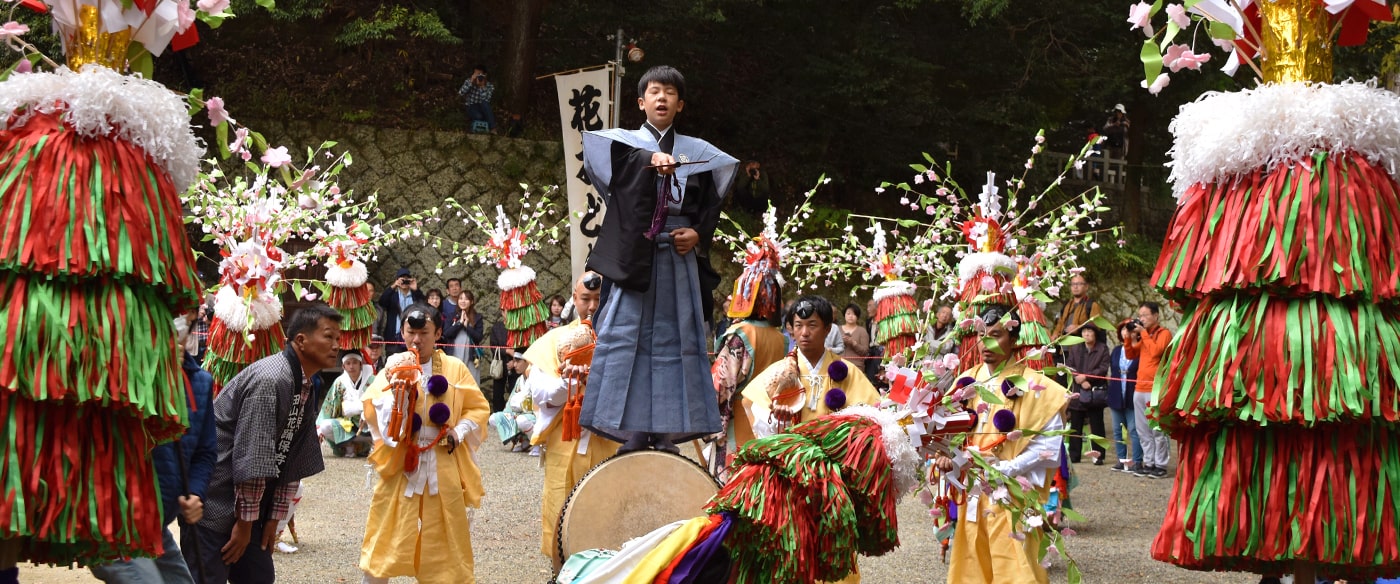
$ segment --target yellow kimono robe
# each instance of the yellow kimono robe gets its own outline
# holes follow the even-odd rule
[[[969,500],[960,511],[952,544],[948,580],[949,584],[1005,584],[1048,583],[1048,575],[1038,560],[1040,531],[1033,527],[1022,542],[1009,537],[1016,525],[1011,513],[997,504],[988,496],[979,494],[976,501]],[[986,443],[995,438],[996,431],[989,421],[998,409],[1011,409],[1016,416],[1017,427],[1046,431],[1064,428],[1063,416],[1067,403],[1067,392],[1063,387],[1039,372],[1020,365],[1011,365],[994,376],[985,364],[961,374],[982,381],[995,377],[994,388],[999,388],[1001,380],[1013,375],[1021,375],[1045,388],[1042,392],[1030,391],[1003,404],[988,404],[991,408],[983,415],[970,444]],[[1061,437],[1024,437],[1013,442],[1008,441],[992,450],[991,454],[1017,468],[1013,475],[1026,476],[1039,490],[1042,502],[1047,501],[1059,460]],[[1041,460],[1035,449],[1053,449],[1055,456],[1048,460]],[[975,410],[982,401],[979,397],[972,397],[968,407]]]
[[[413,476],[403,472],[407,444],[390,445],[383,441],[376,443],[369,460],[380,477],[373,492],[359,564],[362,571],[376,578],[411,576],[421,583],[470,584],[475,582],[468,507],[479,507],[483,492],[480,472],[471,453],[485,438],[490,406],[465,364],[439,350],[433,355],[431,372],[445,376],[450,386],[440,401],[421,387],[416,410],[423,420],[423,433],[436,434],[438,427],[429,422],[429,406],[440,402],[449,405],[451,413],[446,424],[451,434],[465,418],[475,425],[462,424],[468,431],[451,455],[445,445],[434,446],[431,452],[436,458],[436,495],[430,488],[412,495],[414,479],[421,483],[426,477],[414,476],[427,472],[426,463]],[[374,405],[388,398],[388,374],[380,374],[365,394],[364,418],[377,429],[380,425],[380,413]],[[392,357],[386,371],[394,365]]]
[[[824,369],[837,360],[845,361],[838,355],[828,350],[824,354],[819,366],[817,386],[814,391],[812,371],[799,355],[798,366],[804,388],[808,391],[807,396],[808,406],[802,408],[800,422],[806,422],[833,412],[825,403],[825,394],[831,389],[840,389],[846,393],[846,405],[868,404],[877,406],[882,399],[878,391],[865,376],[862,368],[846,360],[848,376],[840,382],[833,382]],[[760,437],[766,434],[766,419],[771,408],[771,402],[766,392],[766,387],[788,364],[786,358],[780,358],[747,384],[743,393],[745,408],[753,425],[754,434]],[[860,583],[859,573],[855,572],[839,582],[846,584]]]
[[[578,453],[580,441],[562,439],[562,416],[536,398],[535,403],[537,421],[530,443],[544,446],[543,464],[544,472],[541,507],[542,534],[540,552],[554,561],[556,567],[562,564],[563,559],[558,557],[556,533],[565,501],[575,486],[590,469],[615,454],[621,444],[593,435],[588,437],[582,453]],[[558,343],[581,324],[577,321],[551,330],[531,345],[524,355],[530,366],[526,374],[526,388],[532,388],[548,384],[557,386],[559,379]]]

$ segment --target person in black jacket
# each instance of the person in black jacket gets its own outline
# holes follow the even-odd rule
[[[468,290],[461,290],[456,298],[452,299],[456,308],[452,319],[448,321],[440,340],[444,350],[466,364],[474,379],[481,381],[481,376],[476,364],[476,352],[484,337],[484,318],[476,311],[475,294]]]
[[[1103,332],[1091,324],[1079,328],[1079,333],[1084,342],[1070,347],[1065,351],[1065,363],[1072,371],[1068,406],[1072,431],[1068,441],[1068,453],[1071,463],[1078,463],[1081,458],[1083,433],[1086,420],[1093,435],[1102,437],[1105,433],[1103,411],[1107,403],[1105,392],[1106,379],[1110,371],[1110,351],[1102,341]],[[1095,442],[1091,449],[1099,454],[1094,460],[1095,465],[1102,465],[1106,449]]]
[[[519,374],[507,366],[502,375],[496,377],[493,381],[493,392],[490,398],[493,412],[503,411],[506,406],[509,391],[515,384]],[[507,347],[508,333],[504,323],[506,311],[502,310],[500,320],[492,325],[489,351],[495,352],[495,357],[505,363],[513,358],[513,351]]]
[[[424,294],[418,290],[418,284],[407,267],[398,270],[393,285],[386,289],[378,300],[378,305],[383,309],[384,319],[383,329],[380,333],[386,342],[385,357],[404,350],[401,333],[401,311],[412,304],[426,301]]]
[[[1128,358],[1121,343],[1129,333],[1127,326],[1130,318],[1119,323],[1117,332],[1120,345],[1111,351],[1109,362],[1108,407],[1112,416],[1110,432],[1115,443],[1116,454],[1118,461],[1111,470],[1125,472],[1133,472],[1143,461],[1143,452],[1136,430],[1133,399],[1138,368],[1137,360]],[[1132,459],[1127,458],[1129,445],[1122,440],[1125,427],[1131,447]]]

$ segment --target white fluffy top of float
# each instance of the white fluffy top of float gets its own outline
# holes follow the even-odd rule
[[[1338,153],[1352,149],[1395,176],[1400,155],[1400,96],[1368,83],[1348,82],[1339,84],[1273,83],[1237,92],[1211,92],[1182,107],[1169,127],[1176,139],[1170,153],[1171,180],[1177,199],[1193,184],[1218,182],[1257,169],[1304,159],[1320,149]]]
[[[1002,253],[996,252],[976,252],[967,254],[959,261],[960,288],[979,274],[988,275],[998,272],[1009,278],[1014,277],[1019,268],[1015,261],[1010,257]]]
[[[352,259],[350,268],[343,268],[336,262],[330,261],[327,269],[326,282],[337,288],[358,288],[367,281],[367,269],[364,263],[357,259]]]
[[[113,135],[140,148],[169,174],[177,191],[183,192],[195,179],[203,150],[191,130],[186,100],[157,82],[132,76],[122,75],[110,69],[90,64],[78,73],[63,67],[56,71],[12,75],[0,85],[0,129],[23,126],[32,113],[61,113],[66,124],[83,136],[93,138]],[[27,110],[26,115],[7,119],[21,107]]]
[[[236,290],[237,285],[224,285],[216,295],[214,309],[215,314],[229,330],[240,333],[266,330],[282,320],[283,312],[282,302],[276,295],[265,291],[260,291],[249,302]],[[252,314],[252,328],[248,328],[248,316]]]
[[[536,279],[536,274],[534,270],[527,266],[522,266],[504,269],[499,275],[496,283],[501,291],[508,291],[528,285]]]
[[[920,478],[919,466],[920,458],[904,429],[899,423],[900,413],[882,410],[864,403],[843,408],[837,415],[850,414],[870,419],[878,423],[882,429],[882,445],[893,467],[897,496],[901,497],[911,492],[918,485]]]
[[[915,287],[912,283],[901,280],[893,280],[881,283],[874,291],[872,297],[875,302],[879,302],[885,299],[905,295],[913,295]]]

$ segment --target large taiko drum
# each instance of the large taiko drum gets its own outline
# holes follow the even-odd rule
[[[592,468],[577,485],[564,505],[556,535],[561,559],[588,549],[618,550],[628,541],[669,523],[704,515],[703,507],[719,490],[719,483],[697,463],[680,455],[651,450],[642,450],[617,455]]]

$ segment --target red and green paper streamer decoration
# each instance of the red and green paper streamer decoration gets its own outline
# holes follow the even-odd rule
[[[504,269],[498,278],[498,285],[501,289],[500,306],[505,312],[505,326],[507,330],[507,345],[514,347],[528,346],[533,343],[548,330],[547,321],[550,315],[547,305],[535,282],[535,272],[528,266]]]
[[[153,446],[183,434],[187,422],[185,381],[174,340],[173,315],[197,304],[201,287],[194,270],[194,254],[185,236],[178,191],[167,170],[133,142],[115,137],[130,120],[112,119],[102,132],[83,134],[70,125],[67,102],[53,97],[34,101],[53,111],[0,112],[10,126],[0,131],[0,218],[8,227],[0,239],[0,326],[9,342],[0,354],[0,410],[6,429],[0,437],[0,539],[19,539],[24,560],[42,563],[101,563],[124,557],[155,555],[161,551],[161,510],[155,475],[147,454]],[[85,84],[139,103],[138,111],[185,112],[182,100],[172,94],[153,98],[139,81],[126,85],[115,72],[83,72]],[[78,74],[65,72],[52,74],[54,91],[71,91]],[[0,90],[34,93],[36,77],[15,85],[13,81]]]
[[[220,318],[216,316],[211,322],[208,334],[207,350],[203,366],[214,378],[217,386],[222,387],[248,365],[262,358],[282,351],[285,339],[285,333],[280,322],[275,323],[269,328],[251,332],[253,339],[249,341],[247,332],[234,331]]]
[[[371,301],[369,287],[367,283],[354,288],[340,288],[332,285],[326,299],[328,304],[342,315],[340,345],[341,349],[361,349],[368,346],[371,338],[375,315],[374,307]]]
[[[1400,423],[1400,309],[1394,302],[1400,267],[1400,189],[1380,158],[1328,145],[1374,143],[1382,125],[1400,123],[1400,98],[1373,87],[1273,84],[1238,95],[1214,95],[1184,107],[1179,119],[1239,117],[1239,103],[1291,103],[1269,110],[1268,119],[1292,120],[1262,136],[1235,137],[1251,153],[1315,142],[1315,151],[1261,160],[1257,168],[1212,174],[1213,163],[1191,153],[1222,146],[1192,128],[1178,127],[1175,150],[1182,175],[1219,177],[1192,184],[1184,191],[1153,280],[1169,297],[1181,300],[1188,309],[1157,373],[1151,414],[1181,446],[1181,461],[1166,517],[1151,549],[1154,558],[1192,569],[1289,573],[1299,561],[1313,564],[1318,573],[1344,580],[1400,575]],[[1298,97],[1323,93],[1340,101],[1355,93],[1372,93],[1373,106],[1363,113]]]
[[[901,354],[918,342],[920,326],[917,316],[918,307],[913,294],[913,285],[900,280],[892,280],[883,283],[877,288],[873,296],[876,302],[875,315],[875,342],[883,346],[887,355],[896,355]]]

